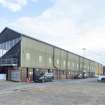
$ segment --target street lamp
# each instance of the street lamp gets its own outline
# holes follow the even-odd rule
[[[85,57],[85,54],[86,48],[82,48],[83,53],[83,57]]]

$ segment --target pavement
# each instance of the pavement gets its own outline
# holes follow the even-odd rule
[[[0,105],[105,105],[105,83],[103,82],[97,82],[96,78],[88,78],[88,79],[70,80],[61,80],[52,82],[42,83],[24,83],[18,82],[20,83],[14,82],[4,81],[0,81]]]

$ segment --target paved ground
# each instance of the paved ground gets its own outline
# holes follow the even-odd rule
[[[0,105],[105,105],[105,83],[101,83],[96,81],[96,79],[86,79],[82,80],[64,80],[48,83],[39,84],[33,83],[20,83],[8,82],[0,81]]]

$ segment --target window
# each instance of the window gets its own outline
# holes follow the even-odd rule
[[[30,60],[31,56],[30,58],[30,53],[26,53],[26,60]]]
[[[50,57],[49,59],[49,63],[51,64],[52,63],[52,59]]]
[[[13,41],[14,40],[10,41],[10,49],[13,45]]]
[[[70,62],[68,62],[68,66],[70,66]]]
[[[79,64],[77,64],[77,70],[79,68]]]
[[[58,58],[56,62],[57,62],[58,65],[59,63],[59,59]]]
[[[72,63],[72,68],[74,68],[74,63]]]
[[[42,60],[42,56],[39,56],[39,61],[41,64]]]
[[[63,64],[65,68],[66,63],[64,59]]]

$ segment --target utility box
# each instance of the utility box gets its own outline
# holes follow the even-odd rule
[[[0,74],[0,80],[6,80],[6,74]]]

